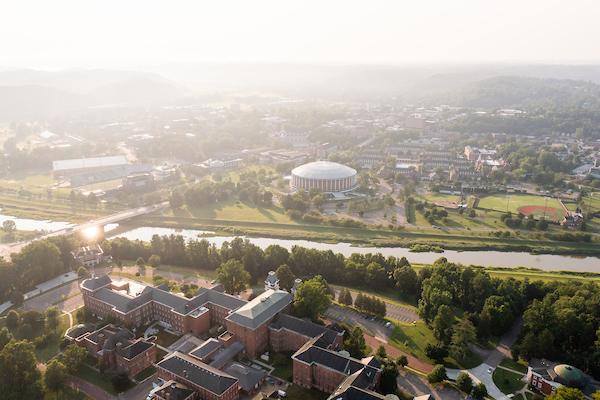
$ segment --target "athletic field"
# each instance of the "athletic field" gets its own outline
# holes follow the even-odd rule
[[[477,208],[494,210],[504,212],[509,212],[515,214],[522,213],[525,215],[533,214],[536,219],[543,217],[549,220],[560,221],[564,215],[563,209],[558,199],[540,196],[515,194],[495,194],[497,195],[486,196],[481,198]]]

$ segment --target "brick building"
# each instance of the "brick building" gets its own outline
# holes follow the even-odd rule
[[[246,304],[232,312],[226,317],[225,322],[228,331],[232,334],[244,345],[247,356],[254,358],[268,348],[269,332],[268,325],[278,314],[289,309],[292,299],[291,293],[281,290],[267,290]]]
[[[360,382],[359,389],[374,392],[379,383],[381,372],[379,362],[371,357],[360,360],[351,357],[345,354],[321,347],[320,346],[318,337],[310,340],[306,343],[292,356],[293,364],[293,382],[306,388],[312,388],[329,393],[336,392],[349,376],[357,374],[356,382]],[[356,386],[352,384],[348,386]]]
[[[277,352],[295,352],[310,340],[316,337],[321,337],[320,341],[323,347],[331,349],[336,349],[341,348],[343,341],[343,332],[338,332],[310,321],[294,317],[288,314],[281,314],[277,316],[269,326],[269,338],[271,350]]]
[[[207,400],[238,400],[240,392],[240,387],[238,379],[218,369],[212,367],[186,354],[175,352],[165,358],[156,364],[158,373],[158,377],[166,381],[172,380],[184,385],[196,392],[200,399]]]
[[[74,343],[87,349],[88,353],[108,369],[114,370],[118,372],[126,372],[131,378],[145,369],[153,365],[156,360],[156,345],[153,343],[140,338],[136,340],[131,332],[125,329],[110,324],[92,332],[86,332],[75,338]]]
[[[245,305],[245,301],[213,289],[201,288],[196,296],[191,299],[169,292],[167,287],[152,287],[129,281],[114,281],[107,275],[85,279],[80,286],[85,306],[93,313],[102,317],[111,317],[127,326],[136,327],[155,321],[159,321],[172,330],[181,333],[191,332],[198,335],[206,333],[211,325],[219,324],[224,325],[225,318],[231,311]]]

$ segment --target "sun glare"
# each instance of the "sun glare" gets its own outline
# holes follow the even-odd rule
[[[94,239],[98,236],[99,232],[99,228],[96,226],[91,226],[93,227],[89,227],[83,230],[82,231],[83,236],[87,239]]]

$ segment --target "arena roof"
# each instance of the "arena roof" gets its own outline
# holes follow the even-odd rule
[[[127,159],[123,156],[117,156],[97,157],[89,158],[73,159],[53,161],[53,171],[57,172],[61,171],[77,169],[93,168],[118,166],[128,164]]]
[[[292,170],[292,175],[305,178],[314,179],[340,179],[354,176],[358,173],[355,169],[338,163],[327,161],[317,161],[302,165]]]

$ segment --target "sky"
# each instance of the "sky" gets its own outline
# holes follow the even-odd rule
[[[142,0],[20,0],[4,1],[0,9],[0,67],[45,69],[132,67],[148,65],[223,63],[377,64],[404,65],[440,63],[528,63],[579,64],[600,62],[600,1],[592,0],[436,0],[363,0],[292,0],[174,0],[168,1]]]

